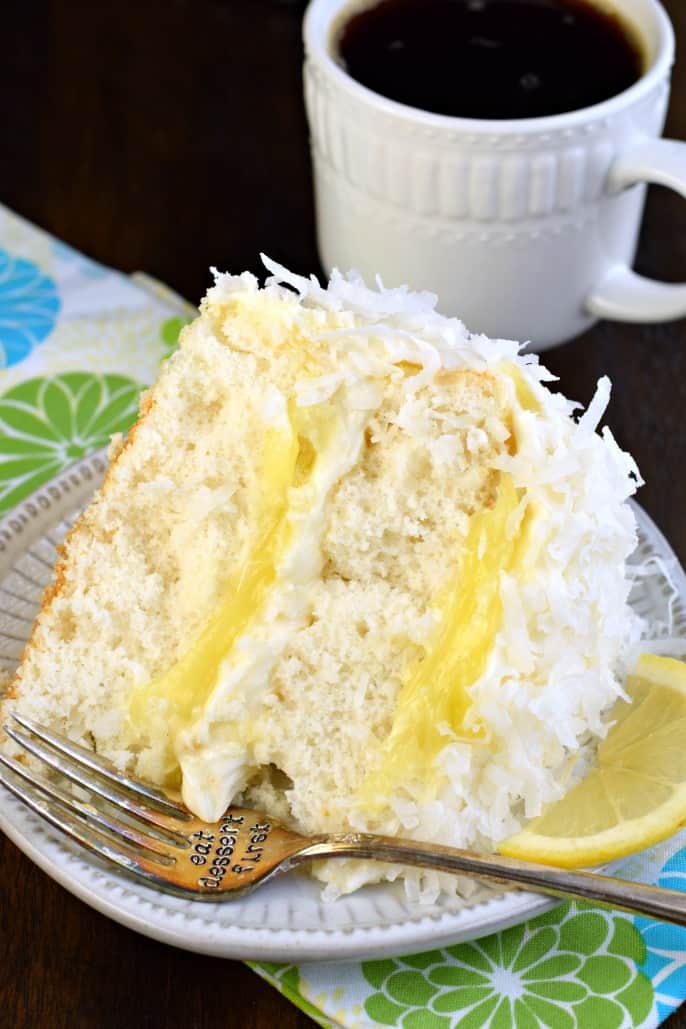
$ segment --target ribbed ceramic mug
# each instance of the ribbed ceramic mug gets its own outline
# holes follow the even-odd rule
[[[662,139],[674,53],[674,35],[668,17],[657,0],[608,0],[637,30],[647,57],[647,71],[632,87],[603,103],[563,115],[508,121],[475,120],[428,113],[382,97],[351,79],[336,57],[336,34],[350,13],[372,4],[373,0],[312,0],[305,16],[305,95],[312,140],[319,248],[326,270],[358,268],[370,282],[378,272],[386,285],[406,284],[438,293],[442,311],[458,315],[472,331],[531,341],[540,351],[581,333],[600,317],[637,322],[666,321],[686,314],[686,285],[668,285],[643,278],[631,271],[648,182],[666,185],[686,196],[686,144]]]

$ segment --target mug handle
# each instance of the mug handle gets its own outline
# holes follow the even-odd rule
[[[608,272],[602,281],[587,298],[586,309],[599,318],[640,323],[668,321],[686,316],[686,285],[667,284],[638,275],[624,264],[618,262]],[[609,186],[614,192],[642,182],[667,186],[686,198],[686,143],[663,139],[649,139],[641,142],[627,150],[616,159],[609,173]]]

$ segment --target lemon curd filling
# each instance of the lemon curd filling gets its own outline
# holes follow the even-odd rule
[[[346,470],[359,449],[354,439],[362,439],[364,415],[347,412],[342,404],[331,401],[301,408],[291,404],[284,424],[266,430],[258,492],[251,506],[256,511],[249,552],[226,582],[223,601],[188,650],[161,675],[133,691],[128,713],[128,727],[136,738],[166,739],[167,782],[178,783],[180,767],[178,740],[202,719],[203,713],[221,678],[222,665],[235,651],[238,642],[260,618],[276,585],[280,569],[289,553],[301,543],[299,537],[306,529],[307,516],[316,514],[337,476],[337,469]]]
[[[470,689],[485,672],[502,618],[500,583],[501,571],[521,578],[525,576],[524,558],[530,547],[535,508],[524,490],[516,488],[510,474],[501,473],[494,505],[472,515],[452,585],[437,598],[434,607],[440,619],[433,638],[427,645],[424,657],[409,669],[400,693],[390,733],[382,745],[379,767],[363,781],[356,797],[362,809],[371,812],[380,809],[391,790],[415,780],[424,783],[428,795],[437,784],[436,757],[451,740],[470,742],[488,737],[488,726],[469,723]],[[517,366],[503,362],[500,370],[512,380],[515,404],[510,417],[510,454],[517,450],[514,408],[536,415],[541,408]],[[516,512],[522,504],[518,525]]]
[[[286,518],[289,490],[294,480],[299,452],[298,438],[290,421],[286,428],[268,429],[265,435],[261,483],[262,495],[258,503],[254,539],[249,555],[227,583],[224,600],[199,636],[177,662],[151,682],[137,689],[132,696],[129,712],[129,723],[135,731],[146,732],[162,718],[170,744],[209,698],[217,679],[221,663],[261,606],[275,577],[278,560],[287,543],[289,532]]]
[[[523,494],[514,484],[510,475],[502,474],[494,506],[472,515],[454,583],[436,603],[440,620],[433,639],[428,642],[425,656],[410,670],[399,696],[392,728],[382,747],[380,765],[363,783],[358,793],[360,805],[368,810],[381,806],[384,797],[393,789],[414,779],[429,783],[436,777],[432,775],[435,758],[451,739],[470,741],[486,737],[487,726],[468,726],[465,721],[470,705],[469,689],[484,673],[501,620],[500,574],[503,570],[513,575],[521,567],[527,543],[530,515],[527,507],[516,531],[507,532]]]

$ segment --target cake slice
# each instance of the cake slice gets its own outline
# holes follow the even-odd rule
[[[603,714],[621,691],[618,672],[623,650],[639,631],[629,607],[625,562],[635,544],[635,521],[626,503],[638,474],[608,433],[595,433],[609,390],[604,381],[588,412],[575,422],[570,402],[546,389],[547,372],[513,342],[488,340],[435,313],[435,298],[402,290],[369,290],[354,277],[334,276],[327,289],[266,262],[274,277],[261,289],[252,275],[217,275],[196,320],[183,331],[180,346],[142,401],[140,418],[125,441],[116,440],[106,482],[71,532],[6,703],[97,750],[134,775],[181,790],[189,808],[212,820],[240,798],[306,832],[354,828],[489,848],[562,793],[569,767],[604,731]],[[335,892],[399,870],[329,862],[317,870]],[[408,871],[408,883],[436,891],[437,877]]]

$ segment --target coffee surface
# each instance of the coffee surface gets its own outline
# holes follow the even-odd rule
[[[632,28],[609,9],[584,0],[383,0],[352,15],[342,26],[337,45],[341,61],[352,78],[379,94],[413,107],[445,115],[487,119],[513,119],[547,116],[584,108],[613,97],[635,83],[644,72],[643,54]]]

